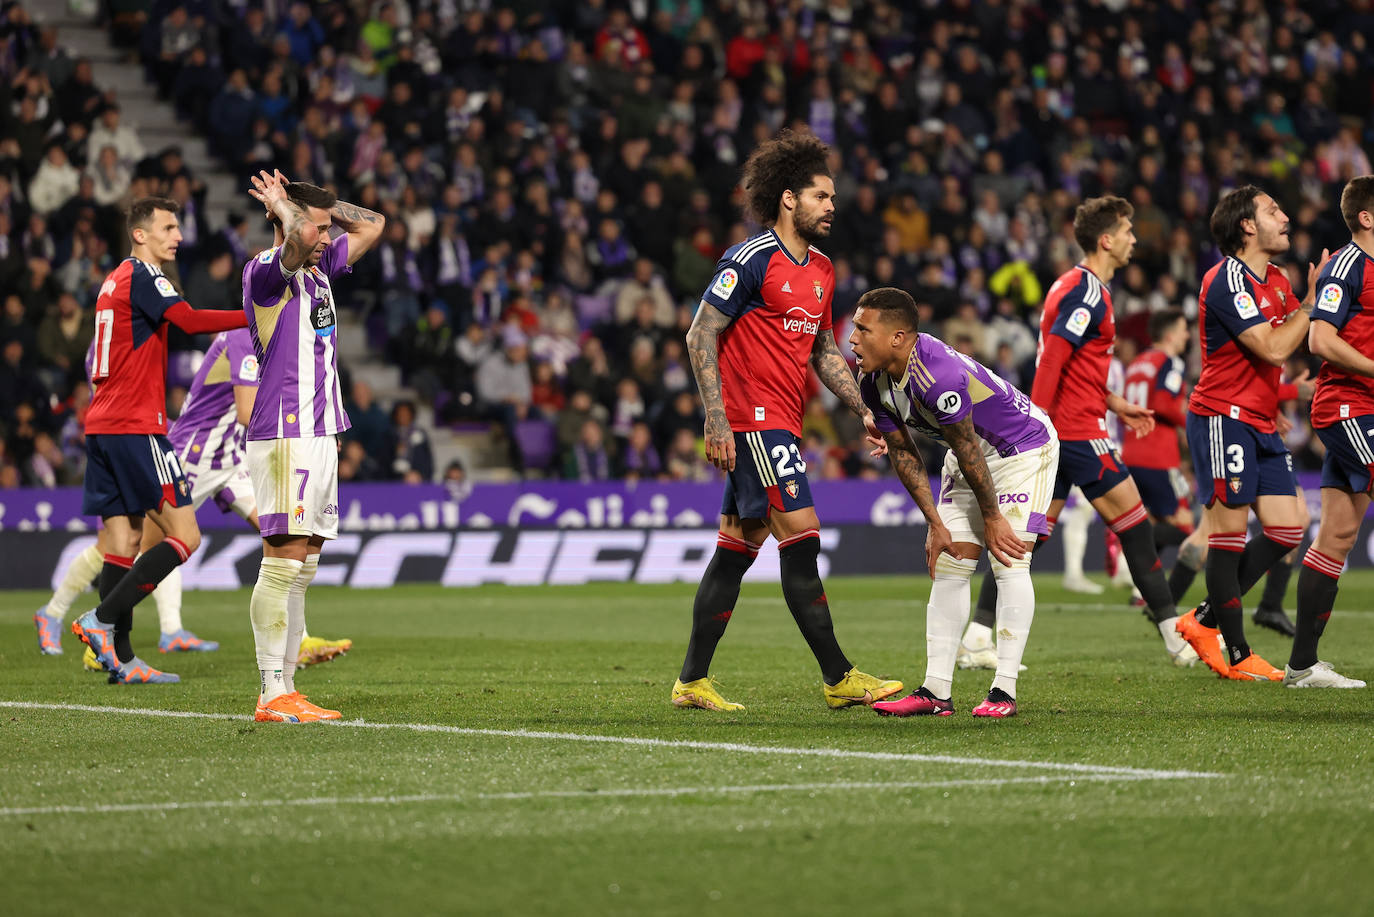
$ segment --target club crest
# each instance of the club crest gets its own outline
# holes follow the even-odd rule
[[[799,486],[796,480],[793,479],[786,482],[784,489],[790,498],[795,499],[799,492]]]
[[[1237,493],[1238,494],[1241,488],[1241,480],[1237,477],[1231,477],[1229,481],[1229,486],[1233,493]]]
[[[824,290],[823,284],[819,281],[813,281],[813,289],[818,302],[823,302]]]

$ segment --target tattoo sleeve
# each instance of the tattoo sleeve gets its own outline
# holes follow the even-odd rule
[[[385,218],[381,214],[344,201],[337,201],[330,213],[332,220],[346,232],[353,232],[359,230],[366,224],[381,224],[385,222]]]
[[[927,473],[919,454],[906,431],[901,429],[883,434],[892,467],[915,502],[927,519],[939,519]]]
[[[287,198],[282,197],[272,205],[273,213],[280,219],[283,235],[282,265],[288,272],[295,272],[305,264],[312,246],[306,244],[301,237],[301,231],[307,224],[307,215],[303,209]]]
[[[850,411],[861,417],[867,409],[862,401],[855,377],[839,350],[831,330],[823,330],[818,333],[812,350],[811,361],[822,383],[842,401]]]
[[[702,301],[693,322],[686,335],[687,349],[702,400],[708,425],[714,423],[725,424],[726,420],[718,361],[718,336],[731,323],[729,317],[709,303]]]
[[[984,518],[989,518],[999,513],[998,495],[984,457],[980,438],[974,430],[971,419],[967,417],[957,423],[941,426],[942,433],[956,457],[962,473],[974,494]]]

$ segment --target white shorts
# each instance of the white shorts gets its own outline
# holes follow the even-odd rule
[[[1023,541],[1032,542],[1049,531],[1046,516],[1051,500],[1057,473],[1059,447],[1056,439],[1035,450],[1002,458],[995,455],[985,457],[999,500],[999,507],[1016,533]],[[975,496],[960,470],[956,456],[950,450],[944,461],[940,497],[937,506],[941,519],[950,532],[953,541],[984,545],[982,514]]]
[[[320,536],[329,540],[338,536],[338,457],[336,437],[331,435],[290,439],[250,440],[247,444],[247,464],[257,502],[262,535]]]
[[[212,497],[223,513],[232,511],[246,520],[256,511],[253,483],[244,462],[232,463],[220,468],[213,468],[208,465],[183,463],[183,471],[191,488],[192,506],[197,510]]]

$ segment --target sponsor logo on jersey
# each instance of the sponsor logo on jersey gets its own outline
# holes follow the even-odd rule
[[[939,395],[936,400],[936,406],[938,410],[945,414],[953,414],[958,412],[962,406],[962,397],[956,392],[950,391]]]
[[[1065,326],[1067,331],[1076,336],[1082,336],[1088,328],[1092,316],[1090,310],[1085,307],[1079,307],[1073,311],[1066,322]]]
[[[168,279],[163,276],[155,277],[154,286],[159,292],[166,297],[177,297],[176,291]]]
[[[329,503],[324,507],[323,512],[326,515],[337,515],[337,506],[333,503]]]
[[[799,486],[796,480],[788,480],[784,486],[784,489],[788,496],[794,499],[797,497],[799,490]]]
[[[115,292],[117,285],[115,281],[111,279],[107,279],[102,285],[99,292],[98,297],[102,297],[111,295]]]
[[[1025,493],[998,494],[998,504],[1029,503],[1029,495]]]
[[[240,378],[250,381],[257,381],[258,377],[258,362],[255,355],[250,354],[245,356],[241,362],[239,373]]]
[[[813,289],[818,302],[823,302],[824,294],[824,287],[820,281],[813,281]]]
[[[1333,313],[1338,311],[1342,298],[1342,292],[1340,286],[1335,283],[1328,283],[1320,292],[1317,309]]]
[[[819,320],[822,313],[812,314],[799,307],[794,306],[788,309],[782,320],[782,326],[785,331],[816,335],[819,330]],[[805,317],[790,318],[786,316],[795,312]]]
[[[738,274],[733,268],[725,268],[717,277],[712,287],[712,292],[716,295],[722,298],[728,298],[737,284],[739,279]]]
[[[1235,294],[1233,302],[1238,315],[1244,319],[1250,319],[1258,316],[1258,308],[1254,299],[1248,292],[1243,291]]]
[[[784,281],[780,291],[790,293],[792,292],[789,281]]]

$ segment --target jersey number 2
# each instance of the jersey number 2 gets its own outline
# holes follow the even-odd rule
[[[778,477],[784,477],[795,473],[800,474],[805,474],[807,466],[806,462],[802,460],[797,445],[794,443],[789,446],[785,445],[774,446],[771,450],[771,455],[775,463],[775,469]]]

